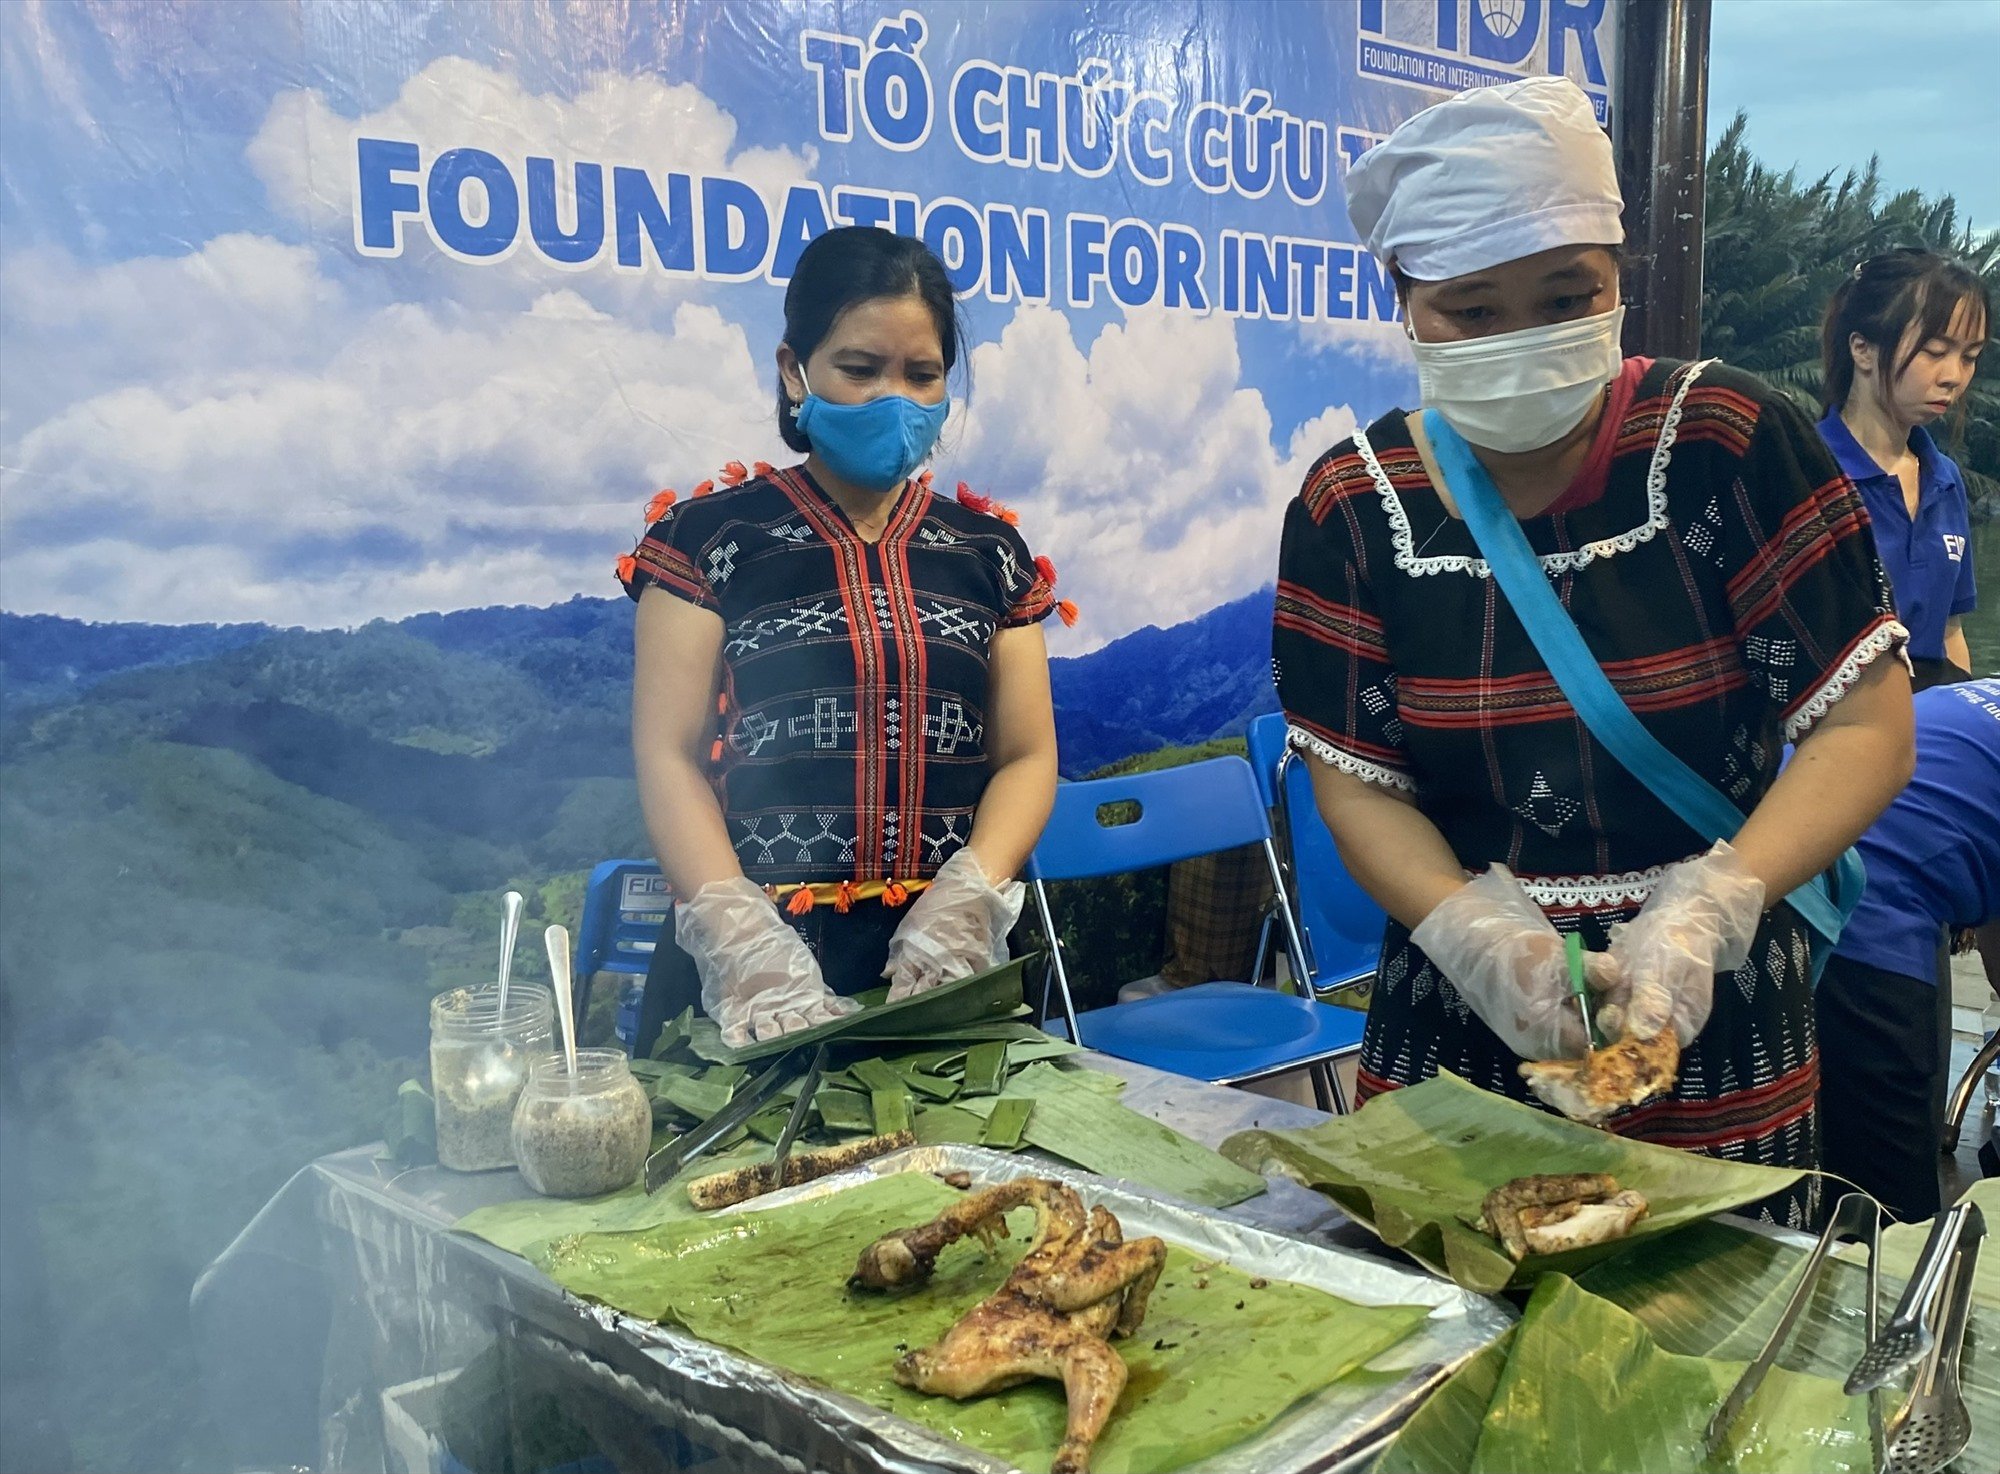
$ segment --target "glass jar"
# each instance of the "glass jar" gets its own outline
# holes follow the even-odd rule
[[[509,988],[505,1017],[501,1015],[497,988],[455,989],[433,998],[430,1014],[430,1058],[439,1163],[459,1171],[487,1170],[512,1166],[511,1125],[515,1104],[526,1083],[531,1060],[547,1052],[553,1036],[554,998],[547,988],[520,983]]]
[[[630,1061],[621,1048],[578,1049],[576,1073],[572,1076],[561,1053],[535,1058],[512,1118],[512,1144],[515,1161],[530,1188],[547,1197],[594,1197],[628,1186],[639,1176],[651,1142],[652,1115],[649,1095],[630,1070]]]

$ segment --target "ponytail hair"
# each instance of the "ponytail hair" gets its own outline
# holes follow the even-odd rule
[[[1887,382],[1899,377],[1926,342],[1944,335],[1962,305],[1977,311],[1983,332],[1991,331],[1990,292],[1980,276],[1963,263],[1921,247],[1901,247],[1872,257],[1856,266],[1830,299],[1822,324],[1822,409],[1837,411],[1847,403],[1856,373],[1851,341],[1856,334],[1875,349]],[[1894,361],[1912,325],[1917,329],[1900,361]]]

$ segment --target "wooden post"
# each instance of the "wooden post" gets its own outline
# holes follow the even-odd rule
[[[1708,60],[1711,0],[1624,0],[1619,41],[1619,83],[1612,124],[1621,183],[1626,199],[1627,253],[1625,351],[1691,359],[1700,353]]]

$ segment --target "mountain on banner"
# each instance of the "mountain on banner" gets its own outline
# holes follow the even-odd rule
[[[448,807],[449,774],[490,769],[542,809],[550,800],[541,785],[571,779],[629,777],[630,606],[625,600],[578,597],[550,607],[507,606],[420,615],[345,631],[278,630],[264,625],[188,626],[90,624],[51,616],[0,613],[0,699],[11,718],[8,748],[23,738],[25,719],[45,738],[73,717],[102,736],[109,729],[238,750],[294,784],[380,812],[410,818]],[[1051,660],[1063,773],[1074,778],[1134,754],[1239,734],[1250,718],[1275,704],[1267,672],[1272,592],[1267,588],[1169,628],[1145,627],[1085,656]],[[489,800],[461,793],[471,815],[491,815]],[[397,795],[429,795],[404,809]]]

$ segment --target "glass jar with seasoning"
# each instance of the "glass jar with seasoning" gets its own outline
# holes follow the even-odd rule
[[[509,989],[505,1014],[501,1012],[497,988],[455,989],[433,998],[430,1013],[430,1063],[436,1115],[437,1154],[440,1164],[459,1171],[486,1171],[513,1165],[511,1126],[515,1105],[526,1084],[531,1060],[547,1052],[553,1036],[554,998],[547,988],[517,983]]]
[[[628,1186],[639,1176],[652,1138],[651,1098],[632,1072],[622,1048],[578,1049],[576,1072],[572,1075],[562,1054],[545,1055],[533,1061],[526,1086],[514,1110],[512,1140],[515,1161],[529,1186],[544,1196],[571,1198],[596,1196]]]

